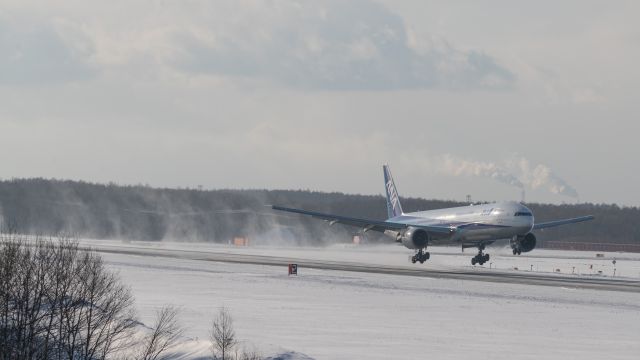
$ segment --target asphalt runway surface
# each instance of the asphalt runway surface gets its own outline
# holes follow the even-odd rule
[[[463,269],[437,269],[429,268],[427,263],[422,265],[418,264],[413,267],[391,266],[338,261],[314,260],[310,259],[215,252],[134,247],[98,246],[80,247],[106,253],[185,259],[199,261],[205,261],[285,267],[290,263],[296,263],[301,271],[306,268],[341,271],[385,274],[434,278],[517,284],[562,287],[566,288],[634,292],[640,293],[640,280],[618,278],[598,278],[582,276],[573,276],[557,274],[543,274],[525,271],[515,272],[483,268]]]

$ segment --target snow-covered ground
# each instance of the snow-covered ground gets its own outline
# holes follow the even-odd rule
[[[599,359],[604,358],[637,359],[640,352],[640,293],[572,289],[553,287],[308,269],[301,268],[299,276],[288,276],[286,264],[280,267],[104,253],[104,257],[110,267],[118,271],[125,282],[131,286],[143,321],[151,324],[154,310],[167,303],[182,307],[182,318],[191,341],[186,341],[178,348],[184,359],[203,357],[209,354],[207,336],[211,319],[221,305],[228,307],[234,316],[237,335],[267,355],[295,351],[316,359],[413,359],[420,358],[455,359],[479,357],[497,359]],[[105,246],[154,247],[263,255],[408,266],[409,251],[396,246],[311,248],[232,247],[182,243],[123,243],[102,241],[90,243]],[[606,254],[604,259],[596,258],[594,253],[535,250],[530,256],[513,257],[504,249],[491,249],[493,266],[515,272],[514,268],[551,272],[555,269],[590,276],[602,270],[605,277],[613,274],[612,258],[617,257],[617,275],[633,278],[640,278],[640,257],[636,254]],[[470,252],[461,257],[458,249],[436,248],[429,263],[421,266],[445,267],[469,266]]]
[[[449,247],[436,247],[428,249],[432,255],[430,260],[423,265],[410,263],[409,259],[413,251],[398,245],[358,246],[348,245],[336,245],[328,247],[280,247],[260,246],[238,247],[206,243],[157,242],[136,242],[124,243],[119,241],[99,240],[85,240],[83,244],[96,246],[120,248],[124,247],[166,249],[251,255],[273,256],[283,258],[334,261],[409,267],[410,268],[422,267],[436,269],[449,269],[474,268],[481,272],[483,268],[510,271],[530,271],[544,273],[560,272],[562,274],[570,274],[586,276],[622,277],[640,279],[640,253],[615,253],[550,250],[538,249],[520,256],[513,256],[509,247],[490,247],[485,251],[491,255],[491,261],[482,267],[470,265],[470,260],[477,250],[467,248],[463,254],[459,248]]]

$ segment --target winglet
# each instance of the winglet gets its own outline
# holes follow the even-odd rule
[[[403,213],[398,194],[391,172],[388,165],[383,165],[383,169],[386,195],[388,215],[389,219],[402,215]]]

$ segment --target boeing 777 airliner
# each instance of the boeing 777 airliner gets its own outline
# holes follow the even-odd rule
[[[586,216],[535,224],[532,211],[518,202],[503,202],[407,213],[403,212],[395,184],[388,166],[383,166],[387,204],[388,220],[382,221],[342,216],[276,206],[271,207],[276,210],[308,215],[328,221],[331,225],[338,223],[361,227],[364,232],[372,230],[382,232],[408,248],[416,251],[411,261],[423,263],[431,256],[426,250],[428,245],[457,245],[466,248],[478,248],[478,253],[471,261],[472,265],[478,264],[482,265],[489,260],[489,254],[483,253],[485,246],[502,239],[509,239],[514,256],[533,250],[536,245],[536,238],[532,231],[546,228],[592,220],[594,216]]]

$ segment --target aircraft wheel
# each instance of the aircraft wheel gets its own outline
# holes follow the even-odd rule
[[[412,256],[411,261],[411,262],[415,264],[417,260],[416,257],[417,256]]]
[[[515,249],[513,249],[513,255],[517,255],[517,250]]]
[[[476,258],[475,257],[471,259],[472,266],[473,264],[475,267],[476,263]]]
[[[431,253],[427,252],[425,254],[425,260],[431,259],[430,258],[430,254]]]
[[[490,255],[489,254],[485,254],[484,258],[484,262],[488,262],[490,258]]]

